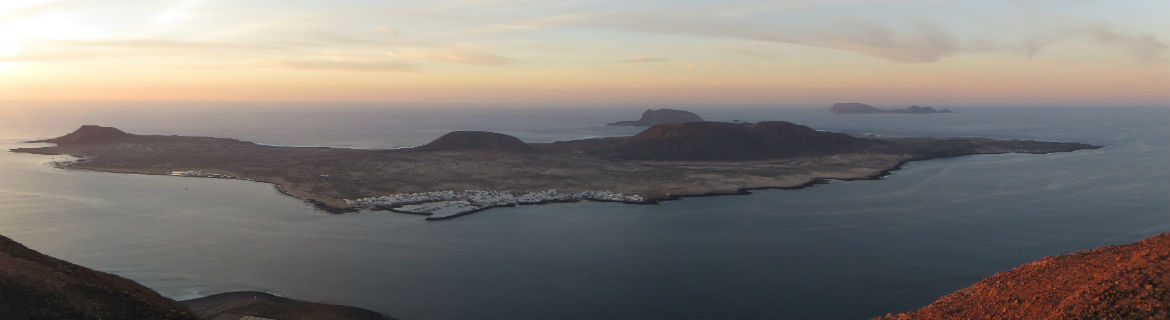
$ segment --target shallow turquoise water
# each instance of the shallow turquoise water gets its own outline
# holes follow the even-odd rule
[[[788,120],[826,130],[912,136],[925,135],[990,136],[1094,143],[1103,149],[1044,155],[983,155],[915,162],[879,181],[833,182],[807,189],[758,191],[751,195],[695,198],[649,206],[605,203],[581,203],[494,209],[446,222],[427,222],[415,216],[378,212],[330,215],[278,194],[270,185],[240,181],[66,171],[47,166],[48,156],[0,153],[0,232],[46,254],[134,279],[171,297],[185,298],[232,290],[262,290],[302,299],[357,305],[408,319],[534,319],[863,318],[917,307],[993,273],[1043,256],[1138,240],[1170,229],[1170,109],[1130,108],[954,108],[961,113],[945,115],[830,115],[822,109],[694,106],[688,108],[711,120]],[[0,109],[0,145],[10,149],[25,140],[59,135],[85,123],[112,125],[137,133],[225,136],[273,144],[386,148],[418,145],[453,129],[497,130],[533,142],[631,133],[636,129],[598,127],[606,122],[636,117],[640,108],[543,109],[434,107],[386,110],[368,106],[297,105],[293,113],[262,104],[220,104],[193,111],[170,111],[147,104],[103,105],[75,103],[40,107],[36,113]]]

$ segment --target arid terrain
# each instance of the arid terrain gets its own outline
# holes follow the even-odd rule
[[[1105,247],[1069,254],[1044,258],[992,276],[948,295],[919,310],[876,318],[901,320],[924,319],[1060,319],[1064,320],[1089,319],[1170,319],[1170,234],[1161,234],[1133,244]]]
[[[881,176],[907,161],[975,154],[1065,152],[1096,147],[1087,144],[982,138],[887,138],[823,132],[789,122],[764,122],[752,124],[695,122],[679,124],[657,124],[634,136],[537,144],[527,144],[513,137],[495,133],[466,131],[454,132],[421,147],[401,150],[373,150],[315,147],[278,147],[222,138],[128,134],[111,127],[85,126],[68,135],[36,142],[53,143],[57,146],[12,149],[16,152],[73,155],[81,159],[59,165],[65,168],[111,172],[245,179],[271,183],[289,195],[310,201],[330,211],[356,210],[378,201],[353,201],[396,195],[445,191],[486,190],[521,194],[554,190],[562,195],[549,201],[602,200],[648,203],[677,197],[744,193],[750,189],[800,187],[825,179],[868,179]]]

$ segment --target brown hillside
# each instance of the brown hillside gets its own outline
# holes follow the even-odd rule
[[[1170,319],[1170,234],[1161,234],[1133,244],[1099,248],[1070,254],[1044,258],[986,278],[967,288],[954,292],[919,310],[876,318],[902,320],[923,319]]]

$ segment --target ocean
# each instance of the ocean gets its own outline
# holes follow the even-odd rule
[[[277,192],[271,185],[242,181],[59,170],[48,163],[65,157],[0,152],[0,233],[48,255],[135,280],[171,298],[184,299],[227,291],[258,290],[304,300],[359,306],[406,319],[859,319],[918,308],[982,278],[1041,257],[1133,241],[1170,230],[1170,108],[1088,107],[952,107],[954,114],[834,115],[822,107],[676,105],[714,121],[788,120],[821,130],[894,136],[982,136],[1091,143],[1104,148],[1066,153],[981,155],[913,162],[881,180],[839,181],[799,190],[761,190],[748,195],[691,198],[654,205],[585,202],[493,209],[449,221],[427,222],[417,216],[378,211],[331,215]],[[20,142],[63,135],[83,124],[114,126],[132,133],[228,137],[274,145],[398,148],[420,145],[452,130],[491,130],[534,142],[635,134],[639,128],[601,126],[607,122],[636,119],[648,105],[414,105],[333,103],[100,103],[92,102],[28,103],[5,102],[0,107],[0,146],[6,149],[28,145]]]

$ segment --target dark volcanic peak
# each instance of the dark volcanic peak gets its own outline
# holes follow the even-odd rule
[[[0,319],[199,319],[188,308],[130,280],[111,274],[96,271],[41,254],[5,237],[0,236]]]
[[[73,132],[61,137],[46,140],[34,141],[35,142],[44,142],[55,143],[61,146],[72,146],[102,144],[118,141],[133,136],[113,127],[105,127],[94,125],[84,125]]]
[[[691,122],[693,123],[663,124],[655,125],[636,135],[625,139],[601,152],[606,155],[621,158],[648,160],[719,160],[724,161],[747,160],[756,160],[794,156],[822,154],[842,150],[861,143],[861,139],[838,133],[820,132],[808,127],[788,122],[763,122],[748,124],[717,122]]]
[[[644,112],[639,120],[633,121],[621,121],[607,124],[613,126],[648,126],[661,123],[677,123],[700,122],[704,120],[696,114],[688,111],[671,109],[663,109],[654,110],[649,108]]]
[[[535,151],[535,149],[517,138],[508,135],[490,132],[476,131],[454,131],[446,134],[428,144],[412,149],[420,151],[459,151],[468,150],[495,151],[513,153],[522,153]]]

